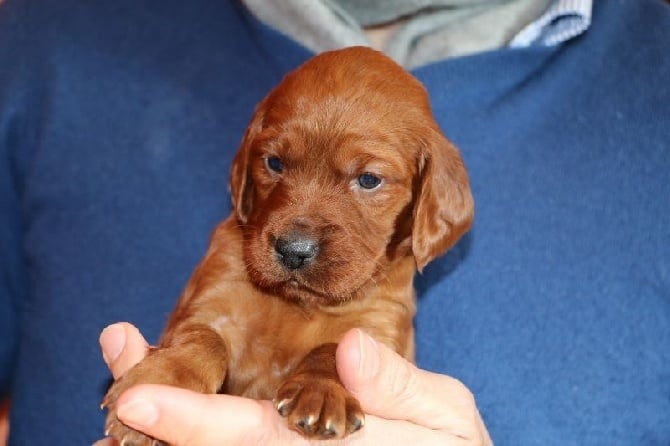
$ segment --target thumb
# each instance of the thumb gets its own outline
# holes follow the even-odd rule
[[[149,345],[137,328],[131,324],[124,322],[112,324],[108,326],[101,332],[99,340],[104,361],[110,369],[115,379],[119,379],[127,370],[143,359],[149,349]]]
[[[223,444],[249,445],[262,444],[287,444],[299,437],[296,433],[288,430],[270,401],[258,401],[235,396],[202,394],[179,388],[159,385],[143,384],[129,389],[118,400],[117,416],[126,425],[174,445],[190,445],[205,446]]]
[[[384,345],[377,342],[361,330],[356,329],[348,331],[340,342],[336,355],[338,373],[343,384],[360,402],[363,410],[367,413],[388,419],[405,420],[433,429],[446,430],[461,438],[472,438],[478,434],[481,422],[472,393],[459,381],[450,377],[421,370]]]

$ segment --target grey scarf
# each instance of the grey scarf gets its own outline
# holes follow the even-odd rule
[[[410,68],[451,57],[503,47],[528,24],[541,15],[552,0],[242,0],[259,19],[281,31],[316,52],[353,45],[371,45],[364,31],[382,26],[391,32],[382,49],[390,56],[406,67]]]

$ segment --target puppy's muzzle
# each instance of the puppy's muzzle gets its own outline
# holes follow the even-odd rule
[[[311,237],[294,231],[290,233],[286,236],[277,238],[274,246],[279,262],[285,267],[290,270],[298,270],[304,268],[313,263],[317,256],[319,251],[319,243]]]

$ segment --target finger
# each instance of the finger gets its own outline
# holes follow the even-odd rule
[[[374,445],[440,444],[446,446],[458,446],[467,445],[462,440],[448,437],[442,432],[405,421],[388,420],[373,416],[367,417],[365,428],[343,440],[322,440],[310,441],[287,428],[285,420],[279,416],[270,401],[259,401],[228,395],[205,395],[178,388],[156,385],[140,385],[128,391],[119,399],[118,418],[129,426],[174,445],[205,446],[225,444],[248,445],[293,445],[297,446]]]
[[[389,419],[410,421],[419,425],[435,429],[444,429],[456,437],[467,438],[475,438],[484,435],[480,431],[482,424],[471,392],[459,381],[450,377],[421,370],[385,346],[376,342],[369,336],[360,330],[352,330],[345,334],[338,347],[336,356],[339,376],[345,386],[359,401],[365,412]]]
[[[228,395],[207,395],[172,387],[157,385],[138,385],[125,392],[118,400],[117,416],[124,424],[173,445],[183,445],[204,446],[226,444],[252,445],[263,444],[286,444],[307,445],[308,441],[287,428],[284,420],[279,415],[270,401],[259,401]]]
[[[124,322],[110,325],[103,330],[100,336],[99,340],[102,351],[103,358],[116,380],[130,368],[144,358],[148,348],[148,344],[136,327],[131,324]]]
[[[95,442],[92,446],[117,446],[118,444],[116,441],[111,438],[107,437],[107,438],[102,439]]]
[[[440,444],[446,446],[464,446],[474,444],[461,438],[447,435],[443,432],[403,420],[388,420],[372,415],[366,416],[366,427],[343,440],[327,440],[309,441],[287,428],[285,420],[279,416],[271,402],[254,400],[226,395],[206,395],[172,387],[156,385],[138,385],[121,396],[117,414],[122,422],[153,437],[174,445],[205,446],[225,444],[248,445],[293,445],[297,446],[374,445]],[[104,446],[115,446],[115,443],[103,443]]]

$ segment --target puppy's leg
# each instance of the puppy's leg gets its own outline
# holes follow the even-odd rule
[[[299,364],[295,371],[289,376],[279,388],[275,401],[277,409],[282,416],[286,417],[289,427],[308,437],[317,438],[341,438],[361,428],[364,422],[364,415],[357,400],[342,385],[337,374],[335,362],[335,352],[338,344],[328,343],[320,346],[311,351]]]
[[[162,444],[122,424],[116,416],[116,401],[123,392],[136,384],[164,384],[183,388],[202,393],[216,393],[224,382],[227,366],[227,348],[221,336],[206,325],[196,324],[182,324],[166,334],[160,346],[150,350],[144,359],[125,373],[121,378],[114,382],[103,401],[103,407],[107,407],[106,433],[118,440],[122,446],[148,446]]]

